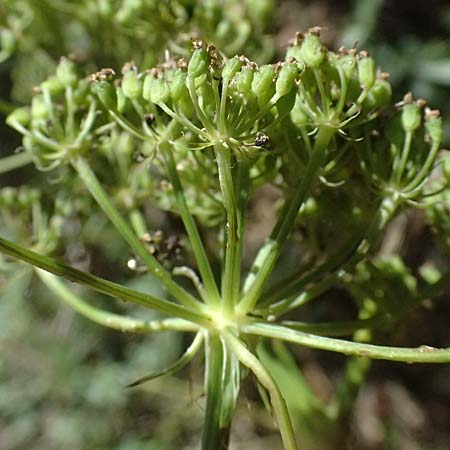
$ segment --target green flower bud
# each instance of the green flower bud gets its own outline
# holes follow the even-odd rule
[[[31,105],[31,116],[33,120],[40,121],[47,120],[49,117],[49,113],[48,108],[43,96],[41,95],[36,95],[32,98]]]
[[[364,57],[358,61],[358,78],[361,88],[368,88],[372,87],[375,82],[376,78],[376,64],[373,58],[369,57]]]
[[[234,56],[233,58],[227,60],[224,64],[222,71],[222,78],[223,78],[225,82],[229,82],[230,79],[234,77],[237,72],[241,69],[242,65],[242,60],[238,56]]]
[[[146,100],[151,102],[155,104],[161,103],[165,103],[169,100],[170,94],[168,83],[164,79],[156,77],[154,74],[148,74],[145,78],[144,82],[143,91],[143,96]]]
[[[288,93],[294,88],[295,84],[295,80],[298,75],[299,71],[297,65],[293,63],[284,63],[278,75],[276,83],[276,94],[280,97]]]
[[[266,104],[270,99],[273,95],[275,90],[274,87],[275,70],[272,65],[265,65],[260,67],[258,71],[254,75],[252,86],[252,90],[257,97],[260,106]]]
[[[184,95],[189,92],[186,85],[187,74],[180,69],[177,69],[172,78],[169,84],[170,94],[173,101],[176,102]]]
[[[64,86],[56,76],[51,76],[53,77],[50,77],[42,83],[41,82],[41,86],[42,90],[47,90],[50,94],[52,96],[56,96],[62,94],[64,91]]]
[[[319,37],[315,34],[307,34],[304,38],[301,44],[301,52],[303,60],[307,65],[313,68],[318,68],[324,61],[326,57],[327,50],[322,44]]]
[[[6,123],[10,126],[14,128],[15,124],[18,124],[24,127],[28,126],[31,120],[30,109],[26,107],[22,107],[16,109],[8,115],[6,119]]]
[[[421,122],[421,112],[419,106],[414,103],[410,103],[412,104],[407,104],[403,106],[401,118],[403,129],[408,132],[412,132],[416,130],[420,126]]]
[[[105,107],[110,110],[116,110],[117,106],[117,94],[116,89],[113,84],[105,80],[101,80],[95,84],[95,90],[98,97]]]
[[[78,77],[75,64],[67,58],[63,57],[60,61],[56,69],[56,76],[63,86],[70,87],[74,87],[77,83]]]
[[[129,70],[124,73],[121,86],[124,94],[129,99],[136,100],[141,96],[142,92],[142,81],[138,77],[138,73],[134,70]]]
[[[210,58],[208,52],[202,47],[200,48],[196,48],[193,53],[189,62],[188,67],[188,76],[193,78],[197,78],[199,76],[208,73],[208,67],[210,63]],[[200,43],[197,45],[201,45]]]
[[[434,143],[438,143],[439,144],[442,140],[443,131],[442,124],[442,119],[439,114],[438,110],[427,110],[426,113],[425,128],[428,135]]]
[[[250,93],[254,76],[254,71],[249,67],[244,67],[238,72],[237,72],[234,78],[234,82],[238,91],[243,94],[247,94]]]
[[[379,79],[375,81],[375,82],[370,91],[363,104],[364,107],[369,110],[378,108],[382,108],[386,106],[390,103],[392,92],[391,86],[389,82],[383,79]]]

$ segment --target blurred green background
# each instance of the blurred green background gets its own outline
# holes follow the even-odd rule
[[[14,106],[28,102],[32,88],[51,73],[61,55],[74,54],[87,73],[104,66],[118,68],[131,58],[146,68],[164,57],[164,48],[184,52],[192,33],[217,43],[229,55],[243,52],[260,62],[276,60],[295,33],[316,25],[323,26],[323,38],[331,48],[354,45],[368,49],[391,78],[400,101],[403,93],[412,90],[417,97],[425,97],[433,108],[439,108],[445,118],[446,132],[443,147],[449,149],[450,85],[450,6],[448,1],[426,0],[395,1],[391,0],[320,1],[270,0],[221,1],[69,0],[0,0],[0,113],[0,155],[8,155],[18,146],[19,138],[4,125],[4,116]],[[204,406],[202,392],[202,360],[198,360],[178,375],[162,378],[128,390],[125,384],[174,360],[188,343],[172,332],[148,337],[137,337],[106,330],[83,319],[45,290],[23,265],[17,264],[12,272],[0,271],[0,450],[107,450],[196,449],[200,438]],[[376,362],[350,413],[333,436],[322,436],[320,424],[313,428],[307,446],[312,449],[405,450],[450,450],[450,367]],[[159,286],[149,275],[134,279],[125,268],[127,249],[107,227],[98,235],[92,234],[101,218],[93,218],[89,229],[75,222],[67,234],[72,237],[62,254],[80,268],[96,267],[96,273],[111,277],[110,261],[123,260],[122,272],[112,275],[142,290],[159,292]],[[273,423],[251,383],[245,383],[232,435],[232,449],[278,449],[281,445]],[[411,316],[389,336],[394,345],[450,344],[450,290],[435,303]],[[329,398],[333,383],[343,370],[345,357],[296,348],[294,352],[306,379],[321,398]],[[420,213],[412,214],[390,231],[402,233],[401,255],[413,272],[430,257],[432,234]],[[31,167],[0,176],[1,186],[38,182]],[[297,393],[296,370],[280,374],[287,392]],[[176,230],[176,220],[161,217],[161,226]],[[135,315],[152,317],[147,310],[128,309]],[[315,309],[329,308],[330,302],[318,302]],[[266,233],[263,223],[254,227],[261,233]],[[298,420],[306,416],[299,405]],[[109,252],[98,252],[104,242]],[[346,315],[336,309],[336,316]]]

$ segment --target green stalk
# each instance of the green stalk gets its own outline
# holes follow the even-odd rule
[[[306,198],[324,159],[325,152],[330,141],[336,132],[336,129],[324,125],[320,127],[316,139],[310,160],[306,172],[298,189],[290,201],[286,201],[278,221],[270,237],[260,250],[253,264],[244,286],[245,294],[238,306],[239,311],[244,314],[253,309],[257,302],[261,294],[263,288],[277,261],[283,246],[294,224],[301,206]]]
[[[0,251],[5,254],[13,257],[39,268],[65,278],[71,281],[84,285],[104,294],[129,302],[141,305],[172,316],[178,317],[202,326],[207,326],[210,322],[206,315],[196,310],[192,310],[188,308],[151,295],[142,293],[125,287],[121,285],[79,270],[58,262],[52,259],[34,252],[0,237]]]
[[[232,311],[238,299],[240,284],[241,248],[240,237],[238,233],[238,210],[231,167],[231,149],[227,148],[222,145],[215,146],[215,153],[219,175],[219,179],[223,202],[226,213],[226,226],[225,252],[224,257],[225,259],[224,270],[222,278],[222,296],[224,303],[224,309],[227,311]]]
[[[125,221],[111,201],[88,164],[83,158],[80,157],[72,161],[73,166],[96,201],[113,224],[132,249],[142,260],[146,264],[150,270],[166,287],[169,293],[175,297],[179,302],[195,310],[199,311],[203,309],[203,305],[193,296],[174,281],[171,276],[156,259],[148,251],[133,231]]]
[[[171,330],[182,331],[194,331],[198,330],[198,326],[191,322],[176,318],[171,318],[149,321],[141,320],[108,312],[92,306],[75,294],[66,286],[60,278],[52,274],[41,269],[35,269],[37,274],[46,287],[77,312],[88,319],[100,325],[124,332],[143,333],[149,333],[159,331]]]
[[[292,329],[308,333],[318,334],[318,335],[338,337],[341,336],[348,336],[361,329],[372,328],[384,324],[391,319],[389,315],[385,314],[378,314],[370,318],[338,322],[324,322],[314,323],[291,321],[282,321],[281,325],[288,327]]]
[[[173,155],[168,142],[161,142],[160,147],[164,156],[169,176],[174,192],[178,208],[180,214],[191,244],[205,289],[206,295],[205,302],[211,304],[218,306],[220,303],[220,296],[208,258],[199,232],[194,219],[188,208],[182,184],[178,174]]]
[[[260,322],[262,323],[254,323],[242,326],[241,331],[248,334],[261,336],[275,339],[279,339],[308,347],[342,353],[346,355],[363,356],[374,359],[379,359],[411,363],[450,363],[450,348],[439,349],[424,345],[416,348],[405,348],[373,345],[314,335],[293,330],[286,327]]]
[[[8,172],[24,166],[32,162],[32,155],[27,152],[19,152],[21,153],[14,154],[0,159],[0,174]]]
[[[297,450],[297,446],[291,422],[285,401],[277,385],[272,377],[254,354],[250,352],[242,342],[230,333],[224,333],[224,336],[230,348],[236,355],[243,365],[249,368],[255,375],[260,383],[269,393],[284,446],[284,450]],[[207,450],[212,450],[212,448]]]

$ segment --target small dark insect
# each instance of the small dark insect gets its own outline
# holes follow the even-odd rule
[[[254,143],[254,146],[261,147],[265,145],[269,142],[269,137],[263,133],[262,132],[258,132],[256,135]]]

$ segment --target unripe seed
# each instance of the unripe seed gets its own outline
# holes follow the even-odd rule
[[[186,82],[187,74],[178,68],[169,84],[170,94],[173,101],[176,102],[184,95],[189,92],[186,86]]]
[[[98,97],[105,107],[110,110],[115,110],[117,107],[117,94],[116,89],[113,84],[105,80],[101,80],[95,84],[95,90]]]
[[[242,60],[238,56],[234,56],[234,57],[230,59],[225,62],[222,71],[222,78],[227,82],[232,78],[234,77],[237,72],[241,69],[242,65]]]
[[[376,64],[373,58],[369,57],[364,57],[358,61],[358,77],[361,88],[368,88],[372,87],[375,82],[376,78]]]
[[[288,48],[286,52],[285,61],[288,62],[295,63],[300,71],[304,69],[304,63],[300,46],[296,45],[293,45]]]
[[[273,82],[276,74],[273,65],[265,65],[260,67],[258,71],[254,75],[252,86],[252,91],[254,92],[258,99],[260,106],[266,103],[272,96],[274,92],[274,84]]]
[[[165,103],[169,100],[170,92],[168,84],[164,79],[155,77],[153,74],[148,74],[144,80],[143,95],[144,99],[151,102],[155,104],[161,103]]]
[[[75,64],[67,58],[63,57],[60,61],[56,69],[56,76],[61,83],[63,85],[67,87],[73,87],[77,84],[78,78]]]
[[[443,131],[442,126],[442,119],[437,110],[432,111],[428,110],[426,112],[425,128],[429,137],[433,141],[436,143],[440,143],[442,140]]]
[[[298,75],[299,71],[298,66],[293,63],[285,63],[282,67],[278,75],[276,83],[276,91],[277,95],[281,97],[281,96],[285,95],[290,92],[295,85],[295,80]]]
[[[412,132],[416,130],[420,126],[421,122],[421,112],[419,106],[414,103],[404,105],[401,118],[403,129],[408,132]]]
[[[382,108],[389,104],[392,95],[392,91],[390,83],[388,81],[381,79],[376,80],[369,93],[363,105],[368,109]]]
[[[123,76],[121,85],[125,96],[133,100],[137,100],[142,94],[142,81],[138,77],[138,73],[134,70],[130,70],[125,72]]]
[[[208,52],[202,47],[200,48],[196,48],[193,53],[189,62],[188,67],[188,76],[193,78],[197,78],[199,76],[207,73],[210,62],[210,58]]]
[[[318,68],[322,64],[325,59],[327,53],[326,49],[323,45],[318,36],[314,34],[307,34],[304,38],[301,44],[301,52],[304,62],[309,66],[313,68]]]
[[[337,59],[336,63],[341,67],[345,77],[347,81],[353,78],[354,73],[357,66],[357,62],[355,56],[350,54],[349,54]]]
[[[237,89],[240,93],[245,94],[250,93],[254,76],[254,71],[249,67],[243,67],[240,71],[235,74],[234,80]]]
[[[122,87],[118,87],[116,88],[117,102],[117,109],[120,113],[124,113],[129,103],[128,99],[125,95]]]

